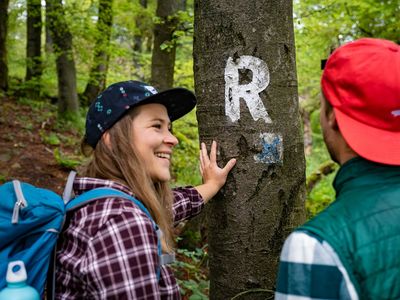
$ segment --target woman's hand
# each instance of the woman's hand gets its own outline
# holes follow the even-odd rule
[[[205,144],[201,142],[200,159],[200,170],[203,180],[203,184],[195,187],[200,194],[203,198],[205,202],[208,202],[222,187],[225,184],[228,174],[236,163],[236,159],[229,160],[225,167],[221,168],[217,165],[217,145],[216,141],[213,141],[211,146],[210,157]]]

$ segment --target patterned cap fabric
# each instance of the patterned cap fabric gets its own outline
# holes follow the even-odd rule
[[[392,165],[400,165],[400,46],[388,40],[368,38],[363,38],[344,45],[335,50],[329,58],[323,72],[321,83],[324,96],[333,107],[340,131],[349,146],[359,155],[369,160],[380,163]]]
[[[196,98],[192,92],[183,88],[174,88],[158,93],[155,88],[145,83],[137,81],[125,81],[112,84],[105,90],[99,94],[97,98],[93,100],[89,108],[86,119],[86,127],[85,138],[86,142],[94,148],[104,132],[111,127],[131,108],[139,104],[154,103],[158,103],[166,106],[169,117],[171,122],[183,116],[192,110],[196,104]]]

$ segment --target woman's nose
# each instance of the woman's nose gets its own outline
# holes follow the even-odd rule
[[[164,139],[164,143],[168,144],[172,146],[174,146],[178,144],[178,140],[169,130]]]

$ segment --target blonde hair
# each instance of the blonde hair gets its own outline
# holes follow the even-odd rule
[[[167,182],[153,182],[148,173],[145,166],[135,150],[135,147],[132,142],[133,134],[133,121],[137,113],[137,109],[133,108],[115,124],[108,130],[110,141],[110,146],[106,144],[102,137],[94,149],[85,142],[82,143],[82,152],[87,156],[92,154],[92,158],[82,171],[82,176],[111,180],[118,182],[129,187],[134,194],[136,198],[144,204],[163,233],[161,240],[162,248],[164,252],[171,252],[174,244],[172,207],[173,197],[172,192]]]

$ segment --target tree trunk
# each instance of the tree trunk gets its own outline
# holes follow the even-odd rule
[[[133,38],[133,65],[134,67],[133,76],[138,77],[139,80],[143,81],[145,80],[144,76],[143,67],[141,60],[141,54],[143,50],[143,36],[145,31],[143,21],[144,16],[141,14],[142,10],[147,8],[147,0],[140,0],[139,3],[141,9],[135,17],[135,21],[136,31]]]
[[[99,92],[105,88],[108,67],[110,55],[109,54],[109,49],[113,16],[112,6],[113,4],[113,0],[99,0],[99,7],[97,27],[97,33],[92,66],[90,73],[89,81],[82,96],[84,105],[89,105],[94,98],[99,94]]]
[[[135,52],[142,52],[143,46],[142,47],[143,40],[142,42],[143,28],[143,22],[142,18],[143,19],[139,11],[138,15],[135,18],[135,23],[137,31],[134,35],[133,46],[134,53]],[[147,7],[147,0],[140,0],[139,3],[141,8],[146,9]],[[136,63],[136,60],[134,56],[134,63]]]
[[[45,53],[48,54],[53,52],[53,41],[49,24],[50,20],[49,20],[47,11],[46,10],[45,17]]]
[[[200,139],[210,144],[213,139],[219,141],[219,158],[221,166],[232,158],[237,158],[237,164],[228,178],[226,185],[211,203],[209,209],[210,299],[229,299],[241,293],[240,299],[269,299],[273,297],[280,251],[284,240],[291,231],[305,220],[305,162],[298,103],[293,24],[292,19],[292,0],[269,1],[265,0],[245,1],[211,0],[195,0],[194,64],[195,88],[198,99],[197,112]]]
[[[160,90],[164,90],[172,87],[173,83],[174,67],[175,63],[176,45],[173,39],[173,35],[177,22],[176,18],[172,17],[177,11],[178,5],[176,0],[158,0],[156,14],[161,22],[155,25],[154,32],[154,44],[152,57],[151,76],[151,83]]]
[[[179,10],[186,11],[187,9],[187,0],[179,0],[178,2],[178,6]]]
[[[27,42],[26,51],[27,59],[26,70],[26,74],[25,81],[31,81],[28,87],[28,91],[31,97],[38,98],[40,94],[40,78],[42,73],[41,54],[41,33],[42,29],[41,10],[41,0],[27,0]]]
[[[8,88],[8,73],[7,52],[7,44],[6,46],[8,27],[8,10],[9,0],[1,0],[0,3],[0,91],[6,91]]]
[[[62,0],[46,0],[46,12],[48,15],[49,24],[53,40],[53,45],[56,56],[56,61],[58,81],[58,113],[61,118],[72,119],[78,115],[79,109],[76,82],[76,72],[72,46],[72,36],[69,30],[65,17],[64,9],[62,4]]]

